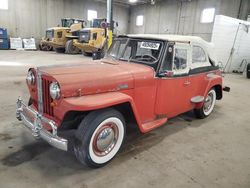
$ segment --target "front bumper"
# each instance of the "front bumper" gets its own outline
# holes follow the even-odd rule
[[[54,39],[50,40],[43,40],[42,39],[41,44],[45,44],[51,46],[55,48],[65,48],[65,44],[62,42],[57,42],[52,40]]]
[[[62,138],[57,135],[57,124],[53,121],[45,117],[40,114],[34,109],[24,104],[21,98],[18,98],[17,103],[17,105],[16,116],[19,121],[22,121],[25,126],[30,130],[31,130],[33,136],[37,138],[41,138],[46,141],[51,145],[59,149],[66,151],[68,150],[68,140]],[[48,126],[50,127],[52,131],[51,132],[45,129],[44,126]]]
[[[98,48],[96,46],[95,47],[93,43],[92,45],[89,43],[82,43],[78,41],[76,43],[75,41],[73,45],[80,49],[84,51],[84,52],[91,53],[98,51]]]

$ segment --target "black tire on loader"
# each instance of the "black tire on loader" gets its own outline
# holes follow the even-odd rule
[[[65,53],[70,54],[79,54],[80,50],[75,46],[73,44],[73,40],[69,40],[66,42],[65,49]]]
[[[107,42],[105,42],[102,48],[98,50],[98,51],[93,53],[92,55],[92,59],[95,60],[101,59],[104,58],[107,51]]]
[[[84,56],[91,57],[92,55],[92,53],[86,52],[83,50],[82,49],[82,53]]]
[[[64,53],[65,52],[65,48],[55,48],[56,53]]]
[[[106,40],[102,48],[100,49],[101,53],[101,58],[104,58],[105,55],[108,50],[108,46],[106,45],[108,45],[108,41]]]
[[[250,62],[247,66],[246,73],[247,78],[250,79]]]

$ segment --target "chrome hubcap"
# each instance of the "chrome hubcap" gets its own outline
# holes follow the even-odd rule
[[[104,156],[111,152],[115,145],[117,141],[118,135],[118,127],[113,123],[108,123],[99,128],[94,138],[93,145],[94,153],[99,156]]]
[[[214,98],[213,100],[213,94],[211,93],[209,93],[205,100],[204,107],[204,111],[207,112],[211,109],[213,102]]]

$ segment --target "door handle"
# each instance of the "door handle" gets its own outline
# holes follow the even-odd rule
[[[190,81],[186,81],[185,80],[184,85],[190,85],[192,83]]]

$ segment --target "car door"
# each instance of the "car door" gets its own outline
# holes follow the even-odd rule
[[[191,109],[192,105],[190,102],[190,84],[189,77],[188,72],[189,74],[189,67],[191,62],[191,58],[190,43],[180,43],[170,44],[170,42],[166,50],[165,57],[164,61],[163,61],[159,71],[164,72],[166,76],[160,76],[157,81],[157,90],[156,113],[159,114],[165,114],[169,118],[187,111]]]
[[[190,74],[189,78],[191,90],[190,89],[191,98],[197,96],[203,96],[206,89],[208,83],[208,79],[207,75],[209,74],[213,67],[209,61],[208,55],[201,45],[197,44],[192,44],[192,55],[190,69]]]

